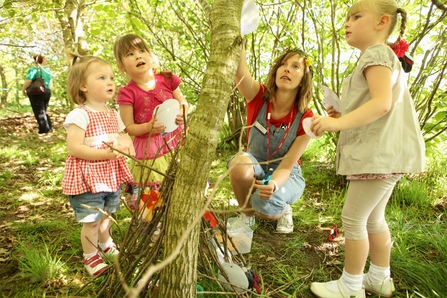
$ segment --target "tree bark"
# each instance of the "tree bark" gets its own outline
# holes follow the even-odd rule
[[[243,0],[216,0],[210,13],[211,27],[210,58],[207,64],[207,69],[203,79],[202,90],[198,100],[197,108],[189,127],[187,142],[180,155],[181,159],[179,164],[175,183],[168,212],[163,257],[165,259],[175,252],[179,241],[195,218],[203,216],[201,212],[204,204],[203,195],[208,176],[218,142],[219,133],[224,121],[224,117],[231,93],[242,44],[242,38],[240,34],[240,20]],[[161,271],[161,277],[159,285],[159,297],[196,297],[197,264],[200,224],[197,224],[187,238],[176,259]]]
[[[0,98],[0,108],[4,109],[6,106],[8,92],[8,88],[6,78],[4,71],[4,69],[1,64],[0,67],[0,79],[1,83],[0,86],[2,90]]]

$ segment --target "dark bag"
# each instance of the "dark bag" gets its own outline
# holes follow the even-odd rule
[[[33,80],[32,81],[30,85],[26,90],[27,95],[37,95],[45,93],[46,89],[46,86],[44,81],[42,77],[42,73],[40,70],[40,76]]]

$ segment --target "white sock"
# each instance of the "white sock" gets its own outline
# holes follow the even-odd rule
[[[99,247],[103,250],[104,250],[113,245],[113,243],[114,245],[113,240],[111,240],[106,243],[98,243]]]
[[[380,283],[381,283],[389,278],[390,278],[390,267],[380,267],[375,265],[371,263],[367,274],[370,280],[373,284]]]
[[[86,254],[84,253],[83,255],[84,259],[87,259],[92,257],[98,253],[97,249],[96,251],[92,252],[94,253]]]
[[[347,293],[358,291],[362,289],[363,285],[363,274],[361,275],[352,275],[348,273],[347,273],[344,268],[343,271],[342,275],[340,279],[340,283],[343,288],[343,290]],[[340,292],[338,285],[337,280],[326,283],[326,288],[331,291],[336,292]]]

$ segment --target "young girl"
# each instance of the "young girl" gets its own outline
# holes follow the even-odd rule
[[[394,296],[395,288],[390,273],[391,236],[385,218],[385,208],[396,183],[404,173],[420,172],[424,170],[425,156],[425,148],[417,117],[406,82],[407,78],[396,55],[387,44],[387,40],[395,27],[397,20],[397,14],[401,15],[400,33],[398,40],[400,45],[406,22],[406,12],[397,6],[394,0],[361,0],[354,4],[348,12],[345,26],[347,44],[361,50],[362,54],[356,68],[343,84],[341,115],[329,107],[327,112],[331,117],[314,116],[310,128],[316,135],[320,135],[325,131],[333,132],[340,131],[338,145],[337,174],[346,175],[350,181],[345,204],[342,213],[342,219],[345,231],[345,266],[340,280],[323,283],[312,283],[310,289],[318,297],[365,297],[365,292],[379,294],[381,298]],[[368,273],[363,274],[368,252],[371,259]]]
[[[129,135],[134,136],[135,157],[146,165],[160,172],[152,171],[147,177],[148,169],[137,165],[133,159],[130,163],[130,168],[135,180],[133,190],[133,198],[130,203],[132,208],[135,203],[138,190],[137,186],[147,186],[157,189],[164,177],[159,173],[165,173],[170,163],[169,153],[172,148],[176,148],[182,133],[184,120],[183,115],[183,107],[187,114],[188,104],[179,88],[181,82],[180,78],[169,71],[161,72],[153,69],[154,58],[144,40],[136,34],[128,34],[119,38],[114,45],[114,54],[119,69],[132,79],[126,86],[119,89],[117,97],[120,114],[126,127],[126,131]],[[164,133],[166,127],[162,124],[156,124],[153,114],[156,107],[169,99],[176,99],[179,103],[180,111],[175,120],[178,127],[172,132]]]
[[[123,155],[111,150],[104,142],[112,145],[119,135],[119,132],[124,130],[124,126],[117,112],[107,107],[107,101],[111,100],[115,93],[115,88],[113,72],[109,63],[98,57],[88,56],[83,57],[70,54],[73,65],[68,75],[67,84],[68,94],[78,106],[67,115],[64,125],[67,131],[67,143],[69,155],[66,161],[66,167],[62,184],[64,194],[68,195],[70,203],[75,213],[76,220],[83,223],[81,234],[81,242],[84,254],[84,265],[89,275],[95,276],[104,273],[107,266],[98,252],[97,245],[103,254],[115,255],[119,253],[111,236],[111,219],[98,210],[99,209],[110,214],[120,210],[120,187],[123,182],[129,182],[133,179]]]
[[[300,50],[294,49],[288,50],[278,57],[270,70],[266,84],[260,84],[251,77],[246,64],[245,49],[243,49],[235,79],[239,91],[245,98],[247,102],[247,124],[252,126],[249,131],[247,151],[236,155],[230,159],[228,166],[231,184],[240,207],[255,209],[243,211],[245,222],[250,225],[254,225],[254,214],[263,219],[277,220],[277,233],[292,233],[294,228],[291,205],[301,197],[305,184],[299,161],[310,140],[303,130],[303,119],[313,116],[313,112],[308,108],[312,95],[312,71],[309,58]],[[255,179],[254,191],[250,193],[253,183]]]

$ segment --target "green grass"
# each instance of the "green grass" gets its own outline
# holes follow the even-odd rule
[[[21,256],[18,260],[20,271],[21,269],[21,274],[24,278],[28,278],[31,282],[41,284],[48,283],[57,279],[67,272],[66,264],[62,261],[60,257],[57,257],[56,250],[54,249],[50,251],[46,243],[44,242],[30,244],[26,244],[22,242],[19,242],[19,246],[16,253]]]
[[[55,132],[56,141],[48,144],[35,137],[28,138],[11,136],[12,142],[0,149],[0,160],[8,165],[0,170],[1,204],[0,215],[9,229],[2,238],[3,243],[10,243],[11,252],[0,257],[14,256],[14,261],[8,262],[17,287],[16,292],[7,291],[7,297],[66,297],[78,295],[94,297],[102,279],[93,280],[85,274],[82,262],[82,250],[79,238],[82,224],[76,223],[66,197],[61,192],[61,182],[65,158],[67,153],[63,133]],[[303,174],[306,180],[306,186],[303,196],[293,207],[295,229],[292,235],[275,235],[275,223],[259,221],[254,233],[251,253],[245,257],[263,280],[262,293],[265,297],[313,297],[309,291],[309,284],[314,281],[326,281],[338,278],[343,268],[344,256],[343,236],[333,242],[328,242],[328,233],[319,229],[337,224],[342,235],[341,213],[346,194],[347,184],[344,178],[335,174],[334,159],[335,146],[324,138],[312,140],[302,159]],[[446,297],[445,280],[447,264],[447,229],[445,216],[447,184],[445,170],[447,162],[443,149],[428,148],[427,172],[421,174],[405,175],[397,185],[387,208],[386,215],[394,243],[392,248],[391,267],[397,290],[395,297]],[[208,192],[214,191],[213,206],[217,208],[228,208],[228,201],[234,198],[227,176],[217,185],[218,179],[225,175],[227,159],[235,152],[223,150],[218,152],[213,162],[209,178],[213,186]],[[129,225],[131,215],[124,206],[114,215],[119,225],[113,232],[114,239],[119,245]],[[199,275],[199,282],[206,291],[221,291],[216,282]],[[5,292],[6,284],[0,282],[0,292]],[[206,297],[222,297],[222,295],[205,294]]]

